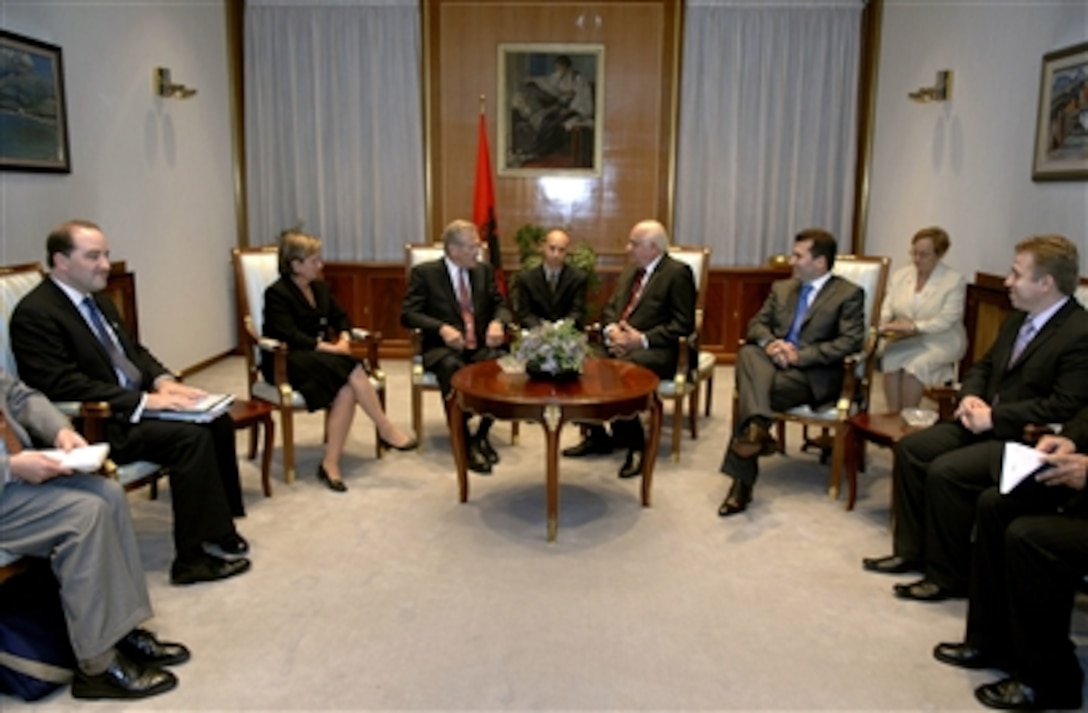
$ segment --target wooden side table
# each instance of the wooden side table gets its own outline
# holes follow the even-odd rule
[[[892,448],[904,437],[923,428],[908,425],[898,412],[881,414],[860,413],[848,419],[850,426],[847,439],[846,468],[848,481],[848,498],[847,509],[853,509],[856,498],[858,464],[864,456],[864,446],[867,442],[886,447]],[[894,513],[894,500],[891,507]]]
[[[261,465],[261,472],[263,492],[266,497],[271,497],[270,469],[275,427],[272,415],[275,407],[267,402],[236,399],[228,412],[234,424],[236,430],[250,428],[250,443],[248,457],[251,461],[256,457],[257,437],[257,427],[263,427],[263,449]]]

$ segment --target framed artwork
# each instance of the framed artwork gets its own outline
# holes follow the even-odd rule
[[[504,176],[576,175],[593,176],[600,174],[603,127],[602,99],[604,92],[604,44],[500,44],[498,50],[498,123],[499,147],[498,174]]]
[[[21,171],[70,172],[66,110],[63,76],[62,52],[60,47],[9,32],[0,30],[0,147],[0,170]]]
[[[1088,180],[1088,42],[1045,54],[1043,59],[1032,177],[1032,181]]]

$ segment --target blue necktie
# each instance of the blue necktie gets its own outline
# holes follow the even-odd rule
[[[119,382],[124,388],[139,388],[141,381],[141,375],[139,369],[126,356],[112,338],[106,327],[99,309],[90,296],[82,301],[82,306],[92,325],[94,333],[108,354],[115,369],[118,374]]]
[[[785,340],[799,347],[799,336],[802,324],[809,306],[809,302],[808,298],[812,290],[812,286],[808,284],[803,284],[800,290],[800,294],[794,317],[789,330],[785,338]]]

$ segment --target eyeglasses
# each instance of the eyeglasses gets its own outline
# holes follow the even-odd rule
[[[913,249],[907,251],[910,257],[927,258],[934,257],[935,253],[931,251],[920,251]]]

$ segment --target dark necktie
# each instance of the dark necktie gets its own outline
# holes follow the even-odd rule
[[[464,338],[466,349],[476,349],[477,345],[475,330],[474,314],[471,293],[467,276],[467,270],[463,269],[459,269],[459,298],[462,320],[464,324],[465,331]]]
[[[111,336],[107,329],[100,310],[91,297],[87,296],[82,303],[84,311],[91,323],[94,333],[109,356],[113,365],[119,376],[119,383],[126,388],[139,388],[141,381],[141,375],[139,369],[125,355]]]
[[[785,340],[799,347],[799,336],[803,322],[809,307],[809,296],[812,290],[812,286],[808,284],[802,284],[800,294],[794,317],[789,330],[785,338]]]
[[[559,275],[558,271],[552,270],[547,271],[547,282],[550,290],[553,294],[556,290]]]
[[[633,310],[641,293],[646,272],[643,268],[639,268],[636,272],[631,287],[627,303],[620,317],[621,322],[626,321]]]
[[[15,455],[23,450],[23,446],[13,430],[9,427],[7,419],[3,412],[0,410],[0,431],[2,431],[3,439],[5,445],[9,456]]]

